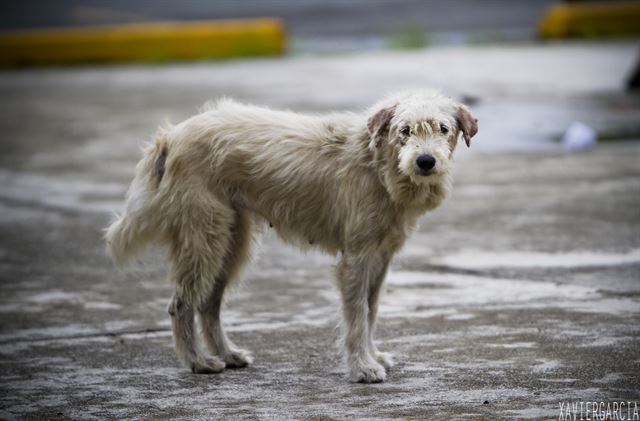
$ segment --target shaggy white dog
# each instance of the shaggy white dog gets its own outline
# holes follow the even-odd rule
[[[236,279],[248,259],[256,225],[268,222],[283,240],[305,247],[312,245],[340,257],[335,276],[342,295],[346,328],[345,343],[350,381],[382,382],[392,362],[390,355],[379,351],[373,341],[380,288],[393,255],[400,249],[421,215],[439,205],[450,190],[452,155],[461,134],[468,144],[477,131],[477,123],[465,106],[433,91],[406,92],[386,99],[364,114],[344,113],[315,116],[240,104],[228,99],[220,100],[203,112],[179,124],[160,131],[154,143],[145,150],[126,198],[126,212],[107,229],[106,238],[113,259],[121,264],[151,243],[166,245],[176,292],[169,308],[178,357],[196,373],[218,372],[227,367],[243,367],[250,362],[249,353],[236,347],[225,334],[220,322],[220,308],[225,288]],[[212,355],[204,355],[195,342],[194,315],[201,317],[202,337]]]

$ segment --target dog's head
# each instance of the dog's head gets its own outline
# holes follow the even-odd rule
[[[450,173],[452,157],[460,135],[468,145],[478,129],[477,121],[465,106],[434,91],[420,91],[403,93],[390,98],[376,105],[370,113],[367,124],[370,136],[370,148],[378,159],[385,161],[387,166],[407,177],[415,184],[437,184]]]

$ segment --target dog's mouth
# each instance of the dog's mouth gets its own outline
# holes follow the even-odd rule
[[[422,169],[418,168],[416,168],[415,171],[415,175],[418,176],[423,177],[427,177],[433,175],[434,175],[437,173],[434,169],[426,170],[426,171]]]

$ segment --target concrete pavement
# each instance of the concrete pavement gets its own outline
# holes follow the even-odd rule
[[[576,118],[598,127],[636,127],[640,109],[636,98],[622,94],[623,80],[633,61],[634,44],[558,44],[517,48],[444,48],[417,52],[154,67],[124,67],[4,72],[0,78],[0,181],[0,417],[8,419],[80,419],[355,418],[558,418],[560,402],[640,400],[640,211],[640,144],[634,141],[602,143],[589,153],[567,154],[550,140]],[[123,273],[113,267],[106,256],[100,234],[112,211],[119,209],[141,145],[165,117],[176,121],[193,113],[204,100],[223,94],[264,104],[313,111],[363,107],[386,91],[422,85],[439,86],[452,94],[474,97],[482,128],[473,147],[457,151],[456,187],[448,203],[426,217],[391,269],[381,310],[379,347],[395,353],[399,362],[383,385],[347,384],[336,345],[339,299],[332,281],[332,259],[314,252],[301,253],[266,233],[258,258],[229,302],[223,317],[235,342],[255,352],[255,365],[210,376],[196,376],[179,366],[172,351],[167,305],[171,292],[160,253],[153,252]]]

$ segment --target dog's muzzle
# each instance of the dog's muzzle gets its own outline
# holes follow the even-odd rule
[[[417,157],[416,162],[417,167],[416,172],[417,175],[427,176],[432,174],[436,163],[436,159],[432,156],[427,154],[424,154]]]

